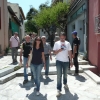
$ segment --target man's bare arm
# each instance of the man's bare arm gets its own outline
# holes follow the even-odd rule
[[[70,60],[71,63],[72,61],[72,51],[71,50],[69,51],[68,52]]]
[[[68,52],[70,60],[70,64],[72,68],[73,65],[72,60],[72,51],[71,50],[69,51]]]
[[[73,51],[73,56],[75,56],[75,54],[77,51],[77,46],[74,46]]]
[[[56,50],[52,51],[55,52],[53,53],[57,55],[58,53],[62,51],[62,49],[58,49],[60,50]]]

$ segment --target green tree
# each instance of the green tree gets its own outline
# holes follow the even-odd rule
[[[36,17],[37,12],[38,14],[38,10],[36,10],[36,9],[32,7],[33,8],[30,8],[29,12],[27,14],[26,19],[28,20],[32,20],[35,15]]]
[[[25,22],[25,30],[28,32],[33,32],[38,33],[38,30],[34,21],[35,20],[27,20],[29,21]]]
[[[30,8],[29,12],[28,12],[26,17],[27,21],[25,23],[25,30],[28,32],[34,32],[38,33],[38,31],[36,25],[34,21],[34,16],[36,16],[38,12],[39,11],[34,8]]]
[[[39,6],[39,9],[40,11],[44,9],[44,8],[48,8],[49,7],[48,4],[50,2],[46,2],[42,4]]]
[[[50,6],[52,7],[46,8],[45,8],[38,13],[34,18],[34,20],[36,24],[38,27],[38,28],[42,29],[46,29],[44,30],[48,33],[49,37],[50,35],[51,26],[54,25],[58,27],[63,28],[64,26],[63,24],[63,27],[61,22],[63,18],[64,19],[65,14],[68,12],[69,8],[69,4],[64,3],[60,2],[59,2],[55,5]]]

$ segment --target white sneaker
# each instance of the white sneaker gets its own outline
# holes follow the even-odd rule
[[[39,96],[40,94],[40,92],[37,92],[36,95]]]
[[[61,94],[60,90],[58,90],[56,96],[57,97],[61,96]]]
[[[67,84],[65,84],[64,87],[65,89],[69,89]]]

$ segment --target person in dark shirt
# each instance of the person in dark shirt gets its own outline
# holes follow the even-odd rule
[[[27,64],[29,53],[30,55],[30,50],[32,50],[31,44],[30,41],[30,36],[28,34],[26,37],[25,35],[25,40],[22,44],[20,54],[20,61],[22,64],[22,55],[23,53],[23,57],[24,65],[23,63],[24,67],[24,79],[23,84],[26,84],[28,81],[28,76],[26,62]],[[33,75],[31,70],[32,77],[31,75],[31,79],[33,79]]]
[[[73,33],[72,31],[72,36],[74,40],[73,39],[72,48],[73,58],[75,69],[75,74],[73,75],[78,75],[79,71],[78,57],[78,52],[80,43],[78,42],[80,41],[78,37],[77,36],[77,32],[75,30]]]
[[[40,81],[41,71],[44,63],[44,70],[46,67],[45,68],[45,63],[44,50],[43,43],[41,38],[40,37],[36,37],[33,44],[33,50],[30,51],[30,55],[32,51],[32,57],[31,66],[32,72],[33,70],[35,84],[37,88],[37,90],[36,88],[37,92],[36,94],[37,96],[41,93],[39,93],[40,87]],[[27,64],[28,66],[28,63]]]
[[[26,84],[28,81],[28,76],[26,62],[27,64],[29,53],[30,55],[30,50],[32,50],[30,39],[30,36],[28,34],[26,37],[25,35],[25,40],[22,44],[20,54],[20,61],[22,64],[22,53],[23,55],[23,59],[24,65],[23,63],[24,69],[24,79],[23,84]],[[31,70],[31,79],[33,79],[33,75]]]

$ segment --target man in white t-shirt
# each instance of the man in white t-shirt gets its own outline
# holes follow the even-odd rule
[[[17,31],[16,33],[15,31],[14,36],[13,35],[10,39],[10,47],[12,51],[12,58],[13,62],[11,63],[16,63],[17,61],[18,50],[19,44],[20,46],[20,41],[18,35]]]
[[[69,66],[69,60],[68,55],[70,58],[70,64],[72,67],[72,53],[71,49],[72,51],[70,43],[64,39],[66,39],[66,36],[64,32],[61,32],[60,36],[60,40],[56,42],[55,42],[53,50],[56,55],[56,61],[57,75],[57,96],[56,94],[57,97],[61,95],[62,83],[62,69],[63,71],[63,83],[65,88],[68,89],[67,80],[67,70]]]

